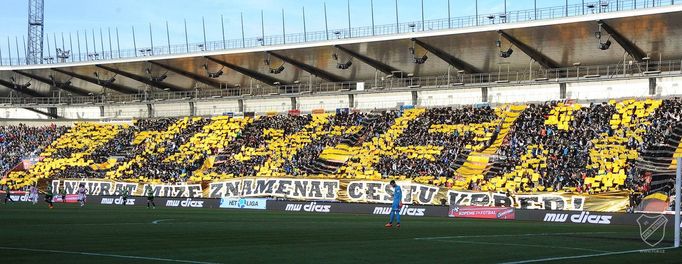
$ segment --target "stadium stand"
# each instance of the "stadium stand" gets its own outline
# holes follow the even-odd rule
[[[645,193],[670,190],[668,172],[675,164],[673,158],[682,155],[680,111],[682,101],[678,98],[664,99],[632,99],[582,104],[570,100],[521,105],[412,108],[363,113],[344,110],[334,113],[268,115],[253,117],[231,117],[227,116],[145,119],[126,124],[76,123],[67,133],[64,127],[29,128],[24,126],[4,128],[2,149],[13,149],[9,153],[41,152],[42,160],[27,171],[12,171],[4,181],[19,189],[44,179],[63,178],[98,178],[122,181],[163,183],[198,182],[251,176],[282,177],[305,177],[351,179],[411,179],[416,182],[458,189],[525,193],[561,190],[582,193],[598,193],[623,190]],[[16,164],[20,158],[15,154],[3,157],[3,164]],[[12,136],[20,131],[29,131],[22,137]],[[40,142],[52,142],[43,151]]]
[[[32,156],[36,156],[51,142],[66,132],[67,127],[54,125],[46,126],[33,127],[22,124],[15,126],[0,126],[0,154],[0,176],[4,176],[12,169],[23,159],[27,159]]]

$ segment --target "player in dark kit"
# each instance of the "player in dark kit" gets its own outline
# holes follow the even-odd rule
[[[59,190],[59,194],[61,198],[62,203],[66,203],[66,192],[64,188],[60,188]]]
[[[390,183],[394,190],[393,195],[393,201],[390,216],[389,222],[384,226],[391,229],[392,225],[395,217],[396,223],[396,227],[400,229],[400,210],[402,206],[402,192],[401,187],[396,184],[394,180],[391,180]]]
[[[128,195],[128,190],[129,189],[125,188],[121,191],[122,204],[124,207],[127,203]]]
[[[45,202],[48,203],[49,207],[49,208],[53,208],[53,203],[52,198],[53,200],[53,195],[52,188],[48,186],[45,192]]]
[[[151,187],[149,186],[148,185],[146,190],[147,200],[147,206],[149,209],[150,205],[155,209],[154,197],[154,193]]]
[[[7,204],[8,201],[13,202],[14,202],[11,197],[10,189],[8,185],[7,185],[5,189],[6,193],[6,195],[4,199],[4,203]]]

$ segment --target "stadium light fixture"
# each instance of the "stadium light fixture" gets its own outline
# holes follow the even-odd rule
[[[513,50],[511,44],[510,47],[506,50],[500,50],[499,54],[501,58],[508,58],[513,54]],[[502,47],[502,43],[501,38],[497,37],[499,38],[495,41],[495,45],[497,48],[501,48]]]
[[[412,43],[412,46],[408,48],[409,53],[413,56],[413,62],[420,65],[425,63],[428,59],[427,53],[425,53],[420,57],[416,55],[416,51],[415,42],[414,40]]]
[[[599,45],[599,49],[602,50],[608,50],[610,47],[612,43],[610,40],[605,41],[607,42],[601,43],[600,41]]]
[[[269,57],[269,54],[267,54],[267,56],[264,60],[264,64],[269,67],[269,72],[272,74],[278,74],[284,71],[285,69],[284,65],[285,63],[286,62],[282,62],[278,67],[274,67],[274,69],[271,65],[271,61]]]
[[[160,76],[156,77],[152,77],[151,80],[153,82],[162,82],[168,77],[166,73],[165,73]]]
[[[337,53],[335,51],[332,55],[332,59],[336,61],[337,63],[336,62],[337,69],[345,70],[350,68],[352,65],[352,57],[350,58],[345,62],[340,62],[339,59],[340,59]]]
[[[610,47],[612,43],[610,40],[610,35],[606,42],[602,42],[602,36],[603,38],[602,31],[602,26],[601,21],[598,25],[598,32],[597,30],[594,34],[595,38],[599,41],[598,48],[601,50],[608,50]]]
[[[510,46],[510,48],[507,48],[509,49],[505,51],[501,51],[500,53],[500,57],[504,58],[508,58],[513,54],[513,50]]]
[[[278,74],[282,72],[285,69],[283,65],[282,65],[277,68],[272,68],[270,69],[270,73],[274,74]]]
[[[352,60],[348,60],[347,62],[343,63],[337,63],[337,68],[340,69],[344,70],[349,69],[352,65]]]
[[[214,73],[210,73],[209,72],[208,77],[213,78],[218,78],[224,73],[222,69]]]
[[[224,66],[219,69],[218,71],[214,72],[210,72],[209,69],[208,64],[204,62],[203,67],[205,70],[208,77],[211,78],[215,79],[218,78],[224,74],[223,70],[224,68]]]

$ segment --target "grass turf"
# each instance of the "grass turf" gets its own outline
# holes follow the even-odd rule
[[[473,220],[404,217],[401,229],[389,229],[382,227],[388,217],[382,216],[335,214],[313,214],[242,210],[174,208],[158,208],[87,205],[83,207],[59,204],[53,209],[49,209],[43,204],[33,206],[28,203],[0,205],[0,234],[4,243],[0,246],[0,260],[5,263],[160,263],[175,260],[218,263],[463,263],[493,263],[594,254],[649,248],[639,237],[639,228],[631,226],[607,226],[540,223],[536,222]],[[682,263],[682,249],[667,249],[654,252],[611,255],[584,259],[563,259],[559,263],[607,262],[612,263]],[[668,230],[666,239],[659,247],[671,246],[673,230]]]

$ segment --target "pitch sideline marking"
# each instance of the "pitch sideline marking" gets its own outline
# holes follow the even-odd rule
[[[600,253],[596,254],[580,255],[560,257],[554,257],[538,259],[524,260],[521,261],[505,262],[502,264],[521,264],[525,263],[544,262],[561,260],[572,259],[586,258],[606,256],[627,254],[634,253],[642,253],[653,250],[659,250],[672,249],[676,247],[666,247],[662,248],[641,249],[624,251],[608,252]]]
[[[40,249],[24,248],[10,247],[6,247],[0,246],[0,250],[14,250],[19,251],[42,252],[47,253],[70,254],[78,255],[95,256],[108,257],[119,258],[132,259],[147,260],[160,261],[181,263],[204,264],[218,264],[213,262],[206,262],[185,260],[171,259],[151,257],[135,256],[123,255],[115,254],[93,253],[89,252],[67,251],[58,250]]]
[[[174,219],[158,219],[160,220],[155,220],[150,223],[155,224],[159,224],[161,222],[173,220],[176,220]]]
[[[533,236],[540,236],[563,235],[568,235],[591,234],[608,234],[619,233],[617,232],[570,232],[566,233],[537,233],[515,234],[489,235],[476,235],[454,236],[428,237],[413,238],[416,240],[443,240],[459,238],[475,238],[498,237],[510,237]]]

